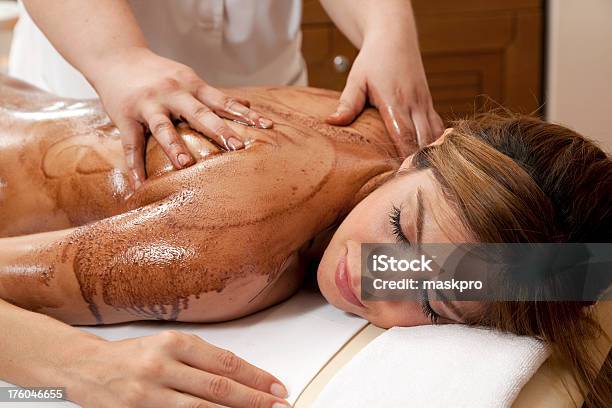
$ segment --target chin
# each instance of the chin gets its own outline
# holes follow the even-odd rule
[[[333,275],[329,274],[321,273],[319,270],[318,275],[318,282],[319,288],[321,293],[328,303],[336,308],[348,313],[365,318],[365,317],[355,311],[355,307],[351,305],[346,303],[337,289],[333,281]]]

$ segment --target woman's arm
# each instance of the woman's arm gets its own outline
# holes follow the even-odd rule
[[[194,191],[184,191],[169,195],[167,191],[157,191],[162,196],[150,204],[129,212],[78,228],[19,237],[0,239],[0,298],[27,309],[42,312],[71,324],[97,324],[150,319],[176,320],[185,318],[186,312],[191,320],[203,320],[214,315],[214,310],[187,302],[188,298],[202,295],[198,302],[205,302],[208,292],[221,291],[218,276],[205,270],[219,268],[219,260],[206,255],[207,249],[215,249],[206,232],[189,230],[193,223],[189,219],[198,212],[199,202]],[[160,188],[172,190],[177,177],[165,177],[164,182],[159,182]],[[154,181],[146,188],[150,199],[155,193]]]
[[[260,205],[244,214],[244,201],[253,203],[251,196],[258,193],[257,185],[246,193],[243,179],[259,161],[246,159],[234,178],[223,177],[225,166],[212,166],[208,172],[217,182],[213,184],[201,182],[202,168],[211,165],[209,160],[179,172],[173,172],[148,181],[146,186],[131,198],[131,211],[77,228],[25,236],[0,239],[0,298],[30,310],[41,312],[71,324],[96,324],[140,320],[220,321],[232,319],[252,313],[286,298],[299,281],[295,273],[284,273],[291,266],[284,261],[304,238],[288,229],[280,231],[274,218],[259,221],[257,217],[268,212],[268,206]],[[279,288],[276,284],[283,276],[296,282]],[[250,238],[255,230],[265,236],[254,241]],[[239,161],[238,157],[220,157],[216,161],[230,160]],[[185,189],[176,191],[174,185],[184,185]],[[241,213],[241,217],[233,217],[234,211]],[[299,241],[292,245],[291,238]]]
[[[0,298],[17,306],[33,311],[45,313],[70,323],[95,323],[80,293],[78,283],[72,270],[67,262],[58,262],[57,253],[62,241],[76,230],[72,229],[17,237],[0,238]]]
[[[77,329],[44,315],[24,310],[0,299],[0,378],[22,387],[65,387],[68,399],[88,407],[175,407],[184,406],[213,407],[212,402],[232,407],[272,407],[274,403],[279,403],[278,407],[288,406],[281,398],[286,397],[286,390],[275,377],[251,365],[229,352],[210,345],[196,336],[173,331],[166,331],[156,335],[117,341],[108,341]]]

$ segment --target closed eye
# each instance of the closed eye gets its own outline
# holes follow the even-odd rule
[[[438,324],[441,316],[433,309],[429,301],[428,291],[425,288],[422,293],[421,300],[421,308],[425,316],[434,324]]]
[[[392,210],[389,214],[389,221],[392,227],[392,231],[395,236],[398,243],[403,243],[411,245],[411,243],[404,233],[401,226],[401,210],[393,204]]]

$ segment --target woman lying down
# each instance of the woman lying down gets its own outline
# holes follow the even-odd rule
[[[199,163],[177,172],[152,137],[146,149],[147,182],[134,193],[129,185],[119,137],[97,102],[63,100],[4,77],[0,81],[0,293],[0,379],[24,386],[66,386],[68,398],[85,406],[209,407],[215,402],[234,407],[282,407],[286,391],[277,379],[229,353],[190,335],[173,332],[120,341],[107,341],[69,326],[156,319],[211,323],[245,316],[289,298],[299,287],[309,262],[320,259],[317,275],[320,291],[332,305],[384,327],[444,323],[482,325],[546,340],[572,369],[581,388],[594,401],[610,401],[609,377],[600,389],[592,385],[597,372],[586,351],[586,341],[602,332],[590,316],[589,304],[578,302],[495,302],[474,311],[457,302],[369,302],[360,298],[360,242],[611,242],[612,160],[591,142],[568,129],[531,118],[487,115],[458,123],[433,144],[404,159],[399,159],[376,111],[367,111],[349,128],[328,127],[321,119],[336,106],[336,93],[306,88],[249,88],[230,91],[236,97],[246,98],[276,123],[269,131],[226,122],[248,142],[246,150],[226,152],[183,124],[178,130]]]

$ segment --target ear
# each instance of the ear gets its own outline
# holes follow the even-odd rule
[[[430,144],[431,145],[437,145],[442,144],[446,136],[454,131],[454,129],[453,127],[445,129],[445,130],[440,137]]]
[[[398,171],[404,171],[410,168],[414,154],[412,154],[406,158],[402,163],[399,168]]]
[[[440,137],[428,145],[429,146],[435,145],[439,145],[443,143],[447,135],[454,131],[454,128],[447,128]],[[412,159],[414,155],[415,154],[412,154],[405,159],[401,165],[399,171],[408,169],[411,165]]]

